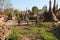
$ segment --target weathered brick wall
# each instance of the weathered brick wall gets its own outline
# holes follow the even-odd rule
[[[10,31],[8,28],[4,27],[0,27],[1,28],[0,31],[0,38],[1,40],[5,40],[9,35]]]
[[[0,26],[4,24],[4,17],[0,17]]]

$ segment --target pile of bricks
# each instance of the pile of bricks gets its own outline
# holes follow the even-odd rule
[[[8,28],[4,27],[0,27],[0,40],[4,40],[9,36],[10,30]]]
[[[4,23],[4,17],[1,17],[0,20],[0,25],[3,25]]]

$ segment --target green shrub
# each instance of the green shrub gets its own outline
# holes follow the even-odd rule
[[[32,26],[27,26],[26,28],[21,31],[19,31],[19,27],[15,27],[13,28],[11,33],[8,38],[8,40],[19,40],[17,39],[21,40],[25,35],[29,35],[27,36],[31,35],[35,35],[35,33],[42,36],[43,39],[48,40],[58,40],[54,35],[53,33],[47,31],[43,28],[39,28],[34,25],[30,25]],[[46,23],[46,26],[48,24],[49,25],[53,25],[49,23]],[[44,24],[44,28],[45,27],[45,23],[41,23]],[[33,28],[33,26],[34,26],[34,27]]]
[[[23,35],[27,35],[31,34],[32,36],[33,33],[37,33],[38,30],[37,27],[29,27],[25,28],[22,32],[19,32]]]
[[[46,31],[46,30],[42,28],[39,32],[42,37],[46,40],[59,40],[54,36],[55,35],[51,33]]]
[[[55,26],[55,24],[51,22],[41,22],[43,23],[39,23],[39,27],[50,27]]]
[[[21,40],[24,36],[25,35],[34,35],[32,34],[37,33],[37,28],[35,27],[29,27],[25,29],[20,32],[18,27],[14,27],[16,28],[13,28],[11,33],[8,38],[8,40],[15,40],[20,39]]]
[[[10,35],[9,34],[8,40],[17,40],[22,38],[22,36],[19,31],[18,28],[18,27],[14,28],[13,28]]]

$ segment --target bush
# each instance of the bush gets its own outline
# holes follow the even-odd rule
[[[46,30],[42,28],[39,32],[42,37],[46,40],[59,40],[54,36],[55,35],[51,33],[46,31]]]
[[[14,28],[13,28],[10,35],[9,34],[8,40],[19,40],[23,37],[22,36],[19,31],[18,28],[18,27]]]
[[[43,23],[39,23],[39,27],[52,27],[56,25],[52,22],[41,22]]]
[[[28,26],[21,31],[20,32],[18,27],[14,27],[12,30],[11,34],[9,35],[8,40],[20,40],[25,36],[27,35],[32,37],[32,40],[35,36],[36,34],[38,37],[38,35],[42,37],[41,39],[48,40],[58,40],[54,35],[53,33],[47,31],[43,28],[39,28],[34,25],[30,25],[32,26]],[[44,24],[44,26],[45,28],[47,24],[48,25],[52,25],[53,27],[52,23],[41,23]],[[49,26],[47,26],[47,27],[48,27]],[[40,38],[41,37],[39,37],[39,38]],[[36,39],[37,39],[37,38],[36,37]],[[45,24],[46,24],[46,25],[45,25]]]
[[[30,26],[26,28],[21,32],[19,32],[23,35],[30,35],[28,34],[34,35],[32,34],[37,33],[38,30],[37,27],[30,27]]]
[[[20,40],[26,35],[34,35],[32,34],[37,33],[37,28],[35,27],[30,27],[26,28],[21,31],[20,32],[18,27],[14,27],[16,28],[13,28],[11,34],[9,35],[8,40],[16,40],[20,39]]]

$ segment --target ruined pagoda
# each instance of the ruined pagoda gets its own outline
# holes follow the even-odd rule
[[[51,0],[49,2],[49,12],[51,15]]]
[[[53,10],[52,12],[51,5],[51,0],[49,2],[49,13],[50,17],[49,17],[51,21],[58,22],[58,20],[55,14],[56,14],[56,0],[54,0],[54,3]]]
[[[54,4],[53,9],[54,14],[56,15],[56,0],[54,0]]]
[[[56,16],[56,0],[54,0],[53,12],[52,11],[53,20],[54,22],[58,22],[59,21]]]
[[[51,4],[51,0],[49,0],[49,12],[46,12],[43,14],[45,18],[44,17],[44,22],[47,22],[52,21],[52,15]]]

